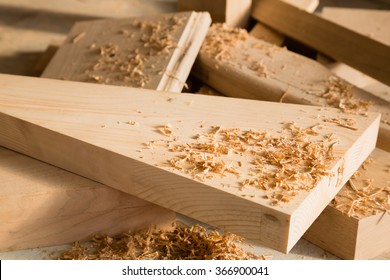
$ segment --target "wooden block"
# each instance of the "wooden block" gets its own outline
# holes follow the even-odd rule
[[[249,33],[256,38],[269,42],[278,46],[282,46],[284,42],[285,38],[282,34],[275,30],[259,22],[258,21]],[[319,0],[283,0],[283,1],[295,6],[306,11],[311,13],[315,11],[319,4]]]
[[[293,6],[281,1],[262,0],[258,0],[254,5],[252,16],[256,19],[288,36],[324,53],[335,59],[345,63],[359,70],[388,85],[390,84],[390,53],[390,47],[382,43],[367,37],[315,15],[310,14]]]
[[[41,77],[69,80],[137,87],[177,92],[181,92],[211,22],[210,15],[206,13],[184,12],[186,13],[165,14],[139,18],[98,20],[79,22],[74,25],[64,43],[57,52],[43,73]]]
[[[389,235],[390,229],[390,203],[387,204],[388,213],[379,210],[377,214],[369,213],[356,216],[350,216],[342,209],[337,208],[332,203],[325,209],[304,235],[306,239],[332,253],[344,259],[370,259],[390,250],[390,239]],[[384,151],[379,149],[375,149],[371,156],[374,162],[365,165],[365,167],[358,169],[361,175],[352,180],[354,187],[360,191],[369,184],[364,180],[373,180],[371,189],[372,193],[381,189],[384,190],[378,194],[387,195],[390,191],[390,180],[389,165],[390,153]],[[350,194],[357,194],[350,186],[344,186],[336,197],[339,201],[338,206],[342,203],[346,203],[345,209],[351,209],[352,201],[345,196],[354,197],[361,197],[360,205],[364,205],[362,192],[359,196]],[[375,198],[371,196],[371,206]]]
[[[171,211],[122,192],[106,187],[101,184],[4,148],[0,147],[0,204],[1,225],[0,230],[0,251],[4,251],[49,246],[89,239],[97,233],[115,234],[130,230],[137,230],[155,225],[162,228],[169,228],[175,220],[175,213]]]
[[[266,42],[249,36],[245,30],[224,27],[218,24],[211,27],[199,54],[192,73],[202,81],[227,96],[272,101],[324,106],[347,107],[352,110],[355,106],[359,107],[361,102],[369,102],[368,109],[383,114],[378,142],[378,147],[390,152],[390,104],[384,100],[376,97],[336,77],[325,67],[317,62]],[[364,105],[361,112],[355,111],[364,114]],[[350,95],[355,96],[350,99]]]
[[[216,0],[212,1],[204,0],[178,0],[177,6],[179,11],[186,11],[190,10],[199,11],[208,11],[211,15],[213,22],[226,22],[229,26],[246,28],[250,17],[250,13],[252,2],[252,0]]]
[[[351,116],[333,108],[322,109],[315,107],[188,94],[161,93],[139,89],[5,75],[0,75],[0,145],[7,147],[167,208],[212,225],[223,228],[281,251],[288,252],[374,148],[379,124],[379,114],[370,113],[365,117],[357,115]],[[235,127],[256,138],[263,131],[270,134],[265,143],[274,139],[280,144],[284,141],[298,141],[300,131],[292,122],[309,132],[320,124],[317,136],[309,136],[306,148],[310,149],[328,143],[327,156],[334,150],[334,160],[328,159],[321,176],[310,179],[314,175],[302,167],[301,173],[293,173],[301,179],[289,181],[298,192],[285,192],[273,179],[285,176],[282,170],[272,163],[272,151],[263,154],[265,147],[257,149],[261,142],[253,142],[243,134],[240,138],[224,138],[231,146],[232,153],[222,152],[212,160],[197,142],[209,147],[207,139],[238,133]],[[333,124],[332,119],[349,120],[355,124],[349,128]],[[262,163],[258,169],[253,165],[262,160],[265,155],[272,164]],[[256,179],[266,183],[258,183],[265,190],[250,186]],[[240,141],[242,149],[235,148],[234,139],[248,139]],[[181,153],[188,143],[195,150]],[[268,172],[280,172],[269,177],[263,168],[264,164]],[[291,158],[300,162],[304,154]],[[200,133],[206,138],[193,139]],[[290,202],[272,204],[285,199]],[[284,148],[290,150],[293,146],[289,144]],[[190,158],[183,162],[186,155]],[[283,149],[279,145],[276,151]]]

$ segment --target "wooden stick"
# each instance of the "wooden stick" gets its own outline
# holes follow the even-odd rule
[[[322,119],[335,118],[343,119],[351,117],[335,109],[322,109],[315,107],[216,97],[203,95],[158,93],[139,89],[13,76],[1,75],[0,98],[0,144],[112,187],[218,227],[223,228],[281,251],[288,252],[343,185],[374,148],[379,124],[379,114],[369,113],[367,117],[355,116],[355,131],[325,122],[318,132],[318,138],[331,134],[337,142],[332,144],[336,159],[331,164],[330,174],[315,184],[307,186],[312,190],[300,192],[290,203],[273,205],[265,196],[274,193],[255,188],[242,189],[242,180],[250,176],[250,165],[253,161],[250,155],[229,154],[225,160],[225,164],[242,168],[239,178],[234,174],[226,173],[224,178],[217,174],[211,178],[205,177],[201,180],[168,164],[181,153],[171,149],[177,143],[192,143],[198,133],[209,132],[213,125],[225,128],[239,128],[243,130],[262,131],[277,135],[282,133],[286,122],[294,122],[304,128],[316,127]],[[233,111],[235,116],[229,119]],[[234,163],[240,161],[241,165]]]
[[[367,74],[388,85],[390,84],[390,67],[390,47],[322,18],[308,13],[281,1],[259,0],[254,5],[252,16],[263,23],[281,32],[286,35],[304,43],[318,50]]]

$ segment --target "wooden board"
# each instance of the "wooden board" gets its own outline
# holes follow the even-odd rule
[[[181,92],[211,22],[210,15],[206,13],[184,12],[186,13],[165,14],[139,18],[115,19],[87,21],[76,23],[70,31],[66,40],[57,52],[43,73],[41,77],[69,80],[137,87],[177,92]]]
[[[157,204],[215,226],[223,228],[281,251],[288,252],[348,179],[374,148],[379,124],[379,115],[371,112],[365,117],[357,115],[353,117],[356,122],[352,129],[339,126],[325,120],[352,118],[338,110],[306,106],[188,94],[161,93],[139,89],[35,78],[0,75],[0,145],[7,147]],[[261,170],[251,167],[256,162],[253,156],[263,159],[262,151],[245,152],[244,148],[239,152],[218,157],[216,161],[225,173],[225,177],[213,173],[214,164],[208,168],[206,159],[199,172],[194,174],[189,160],[189,167],[176,168],[182,162],[179,144],[196,146],[195,136],[200,133],[219,132],[216,126],[228,129],[238,128],[249,133],[267,131],[271,138],[286,137],[292,141],[298,137],[288,138],[289,133],[300,133],[292,122],[305,129],[321,124],[318,135],[308,140],[311,144],[332,142],[335,159],[329,163],[329,176],[323,176],[314,183],[311,179],[290,182],[295,185],[305,181],[301,188],[310,187],[311,191],[298,191],[289,203],[272,204],[274,200],[289,199],[288,195],[277,187],[265,190],[247,186],[246,179],[252,180],[256,178],[251,169],[263,176]],[[270,172],[277,172],[279,168],[266,165]],[[233,130],[222,130],[223,135]],[[234,112],[235,118],[226,117]],[[200,152],[202,158],[208,152]],[[236,169],[240,176],[233,174]],[[273,195],[273,200],[266,198]],[[301,160],[302,155],[295,159]]]
[[[263,24],[264,23],[257,22],[250,32],[252,36],[257,38],[279,46],[282,46],[285,40],[284,35],[273,29]],[[315,11],[319,4],[319,0],[281,0],[295,6],[310,13]]]
[[[339,107],[340,103],[334,100],[351,100],[351,109],[361,101],[369,102],[368,109],[382,114],[382,120],[378,142],[378,147],[390,152],[390,107],[389,103],[343,81],[334,76],[327,68],[315,61],[250,36],[243,30],[228,28],[218,25],[213,25],[210,29],[192,72],[200,80],[227,96],[272,101],[325,106],[334,106]],[[347,98],[350,94],[354,95],[353,99]]]
[[[385,214],[382,210],[375,214],[360,215],[356,217],[350,216],[330,203],[305,234],[304,238],[332,253],[344,259],[370,259],[390,250],[390,212]],[[359,190],[368,185],[364,180],[373,180],[373,189],[382,189],[389,194],[390,188],[390,153],[384,151],[379,149],[375,149],[371,156],[373,160],[373,163],[365,164],[364,168],[359,168],[360,176],[353,180],[355,187]],[[335,199],[342,201],[347,194],[354,191],[349,186],[344,186]],[[349,200],[347,209],[351,203]]]
[[[19,249],[49,246],[68,243],[88,239],[98,233],[116,234],[126,231],[146,228],[152,225],[162,228],[170,228],[175,219],[175,213],[171,211],[122,192],[106,187],[101,184],[39,161],[4,148],[0,147],[0,212],[1,225],[0,230],[0,251],[7,251]]]
[[[390,53],[390,47],[384,44],[350,30],[320,17],[313,15],[281,1],[262,0],[258,0],[254,5],[252,16],[259,21],[292,38],[302,42],[313,48],[326,54],[335,59],[345,63],[359,70],[388,85],[390,84]]]
[[[198,11],[208,11],[211,15],[213,22],[226,22],[229,26],[240,27],[244,28],[247,26],[250,16],[252,0],[216,0],[212,1],[204,0],[177,0],[177,9],[180,11],[187,11],[191,10]]]

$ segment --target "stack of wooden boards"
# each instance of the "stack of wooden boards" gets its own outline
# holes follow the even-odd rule
[[[164,15],[152,22],[149,18],[130,21],[100,21],[77,24],[44,73],[43,77],[108,84],[133,86],[128,88],[2,75],[0,87],[0,145],[49,163],[106,185],[110,188],[58,169],[55,170],[91,185],[98,198],[108,195],[141,201],[147,207],[166,212],[167,221],[172,218],[172,213],[154,204],[176,211],[210,224],[228,230],[284,252],[289,251],[368,156],[374,147],[379,123],[379,115],[363,109],[352,115],[349,107],[327,108],[218,97],[157,92],[133,88],[140,87],[160,90],[181,91],[209,24],[206,14],[185,13],[176,15]],[[324,95],[337,89],[341,95],[348,86],[342,81],[333,77],[314,62],[250,37],[243,31],[216,25],[211,30],[201,50],[193,74],[226,95],[275,101],[287,101],[317,105],[330,105]],[[295,173],[293,178],[282,178],[289,160],[296,160],[296,154],[291,153],[291,158],[279,158],[284,141],[304,149],[305,153],[315,155],[304,164],[312,164]],[[365,236],[358,236],[362,241],[352,240],[343,254],[337,255],[347,258],[366,258],[374,255],[390,241],[382,238],[369,254],[351,253],[361,243],[367,244]],[[168,30],[177,36],[156,36],[156,31],[163,34],[165,19],[178,26]],[[371,225],[358,219],[345,238]],[[60,186],[67,193],[79,195],[81,188],[76,185]],[[328,163],[318,162],[320,147],[327,148]],[[389,114],[387,105],[378,101],[374,111]],[[146,56],[164,56],[162,60],[155,64],[148,62]],[[129,40],[134,39],[134,48],[121,51]],[[99,26],[109,27],[106,42]],[[388,231],[389,220],[386,215],[380,224]],[[317,243],[330,250],[328,241],[320,238]],[[352,93],[361,99],[367,95],[353,88]],[[317,236],[324,231],[309,230],[306,236]],[[386,123],[381,123],[381,135],[388,135]],[[196,22],[203,22],[201,31],[192,28]],[[139,35],[132,28],[146,31],[146,37]],[[349,105],[343,98],[336,100],[340,106]],[[142,226],[155,221],[152,213]],[[312,178],[315,174],[306,169],[321,171],[321,176]],[[3,150],[11,156],[25,157],[8,150]],[[252,165],[256,161],[269,170]],[[316,223],[326,227],[326,222],[319,219]],[[140,50],[144,47],[149,47],[147,55]],[[298,181],[303,181],[303,187],[293,185]],[[122,209],[119,204],[114,203],[113,209]],[[70,205],[73,214],[80,211]],[[68,242],[73,236],[56,242]],[[234,51],[234,47],[242,50],[238,55]],[[103,227],[91,232],[107,230]],[[349,221],[353,218],[340,215]],[[114,189],[133,195],[128,196]],[[380,166],[387,164],[382,160]]]

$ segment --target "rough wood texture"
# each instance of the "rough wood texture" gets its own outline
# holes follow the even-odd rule
[[[166,163],[177,154],[170,151],[166,145],[172,138],[161,133],[160,127],[170,123],[173,135],[183,143],[194,141],[194,135],[216,125],[228,128],[263,130],[279,135],[286,122],[294,121],[302,128],[311,127],[321,122],[321,118],[344,118],[349,116],[331,108],[327,109],[298,105],[272,103],[198,95],[161,93],[138,89],[14,76],[0,75],[0,144],[128,193],[210,224],[223,228],[281,251],[288,252],[350,177],[374,148],[379,124],[379,114],[369,113],[367,117],[355,116],[356,124],[353,130],[328,123],[318,132],[321,138],[332,133],[337,140],[337,144],[333,145],[336,157],[330,171],[333,176],[326,176],[309,191],[299,192],[290,203],[272,206],[269,199],[264,197],[268,192],[255,188],[241,190],[241,180],[234,175],[218,176],[202,181],[194,180],[193,176],[171,167]],[[249,176],[251,160],[238,154],[228,155],[229,162],[242,161],[242,174]],[[227,118],[233,111],[236,118]]]
[[[226,22],[229,26],[240,27],[246,28],[250,17],[250,15],[252,0],[215,0],[211,1],[207,0],[178,0],[177,6],[179,11],[185,11],[189,10],[200,11],[208,11],[211,15],[213,22]]]
[[[344,259],[370,259],[390,250],[390,239],[389,235],[390,229],[390,214],[381,212],[375,215],[370,215],[359,217],[350,217],[333,206],[329,204],[326,208],[304,235],[306,239],[332,253]],[[383,151],[379,149],[375,149],[371,156],[375,160],[364,168],[359,169],[362,175],[354,179],[356,186],[360,185],[366,185],[363,180],[373,179],[373,186],[381,189],[390,190],[390,180],[389,165],[390,153]],[[344,190],[348,186],[344,186],[344,188],[335,198],[343,199]]]
[[[0,251],[5,251],[63,244],[87,239],[98,233],[108,233],[115,234],[125,231],[146,228],[152,225],[168,229],[175,220],[175,212],[163,208],[122,192],[106,187],[101,184],[4,148],[0,147],[0,204],[0,217],[1,221],[0,234]]]
[[[315,15],[310,14],[293,6],[280,1],[263,0],[259,0],[254,3],[252,14],[254,18],[286,35],[304,43],[318,50],[367,74],[388,85],[390,84],[390,53],[390,47],[384,44],[362,35],[329,21]]]
[[[64,43],[57,52],[43,73],[42,77],[68,80],[137,87],[167,91],[178,92],[182,90],[211,22],[210,15],[206,13],[184,12],[186,13],[167,14],[138,18],[100,20],[79,22],[74,25]]]
[[[382,113],[382,119],[378,144],[379,148],[390,151],[390,104],[384,100],[376,97],[335,77],[327,68],[315,61],[250,36],[243,30],[222,27],[214,24],[210,29],[196,62],[192,73],[202,81],[227,96],[254,99],[323,106],[343,107],[348,100],[350,94],[362,101],[369,102],[368,110]],[[219,45],[219,41],[223,42],[223,46]],[[340,102],[336,102],[338,97]]]
[[[273,29],[259,22],[257,22],[250,32],[252,36],[257,38],[279,46],[283,45],[285,39],[284,35]],[[314,12],[319,4],[319,0],[282,0],[285,2],[295,6],[310,13]]]

